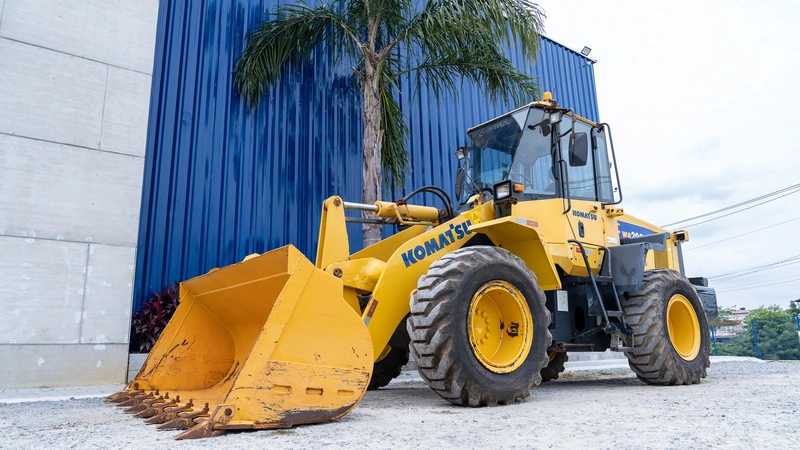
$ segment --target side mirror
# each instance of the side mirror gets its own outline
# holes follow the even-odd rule
[[[586,132],[573,133],[570,137],[569,146],[569,164],[573,167],[581,167],[587,165],[588,155],[588,138]]]
[[[541,126],[541,132],[544,137],[550,136],[549,135],[551,131],[551,127],[550,125],[546,123],[542,123]]]
[[[468,152],[468,148],[464,146],[458,148],[455,152],[456,157],[458,161],[463,161],[466,157]]]
[[[465,172],[464,168],[458,168],[456,175],[455,183],[455,187],[456,199],[460,199],[463,192],[463,187],[465,179]]]

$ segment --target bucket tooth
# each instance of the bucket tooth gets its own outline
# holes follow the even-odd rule
[[[158,395],[158,390],[156,390],[155,393],[144,393],[117,404],[116,406],[121,407],[129,407],[140,404],[142,401],[153,398]]]
[[[165,401],[164,396],[159,396],[159,397],[148,399],[142,401],[137,405],[132,406],[124,410],[123,412],[128,413],[137,413],[145,410],[149,408],[152,404],[161,403]]]
[[[116,403],[120,403],[130,399],[145,392],[144,390],[123,390],[116,393],[110,395],[106,397],[106,402]]]
[[[169,394],[167,393],[164,397],[163,401],[150,404],[149,408],[134,415],[134,417],[141,418],[149,418],[154,416],[162,412],[165,408],[170,407],[177,406],[179,401],[179,397],[173,400],[169,399]]]
[[[175,436],[175,440],[192,439],[198,439],[210,437],[215,437],[224,434],[226,430],[214,429],[214,421],[210,418],[206,418],[197,423],[191,428]]]
[[[193,421],[196,419],[201,419],[209,416],[209,406],[207,402],[202,410],[193,412],[183,412],[178,414],[177,417],[172,420],[162,424],[156,428],[160,430],[177,429],[189,429],[197,424]]]
[[[224,434],[225,430],[216,428],[217,425],[225,425],[230,421],[233,415],[233,405],[218,405],[213,412],[208,417],[201,419],[195,419],[196,425],[189,429],[175,436],[175,440],[192,439],[198,439],[218,436]]]
[[[178,414],[184,412],[191,411],[194,405],[192,400],[190,399],[188,403],[184,405],[180,406],[168,407],[164,408],[162,412],[144,421],[147,424],[162,424],[170,421],[176,418]],[[179,396],[176,400],[176,404],[179,400]]]

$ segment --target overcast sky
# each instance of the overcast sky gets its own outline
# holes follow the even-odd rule
[[[629,1],[543,1],[539,2],[546,12],[546,35],[575,50],[590,46],[594,60],[600,117],[612,126],[622,184],[625,211],[660,226],[744,201],[800,182],[800,147],[797,136],[800,111],[800,1],[683,1],[661,2]],[[800,255],[800,219],[737,239],[693,250],[702,245],[800,217],[800,192],[734,215],[689,229],[691,241],[684,246],[687,276],[711,276]],[[800,298],[800,261],[716,284],[719,305],[753,308],[766,303],[787,306],[789,300]],[[750,289],[744,288],[773,283],[782,283]]]

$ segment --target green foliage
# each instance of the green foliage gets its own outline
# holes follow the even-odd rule
[[[470,80],[482,86],[487,98],[511,100],[519,104],[538,98],[538,88],[533,78],[519,71],[505,55],[505,48],[519,49],[529,64],[535,60],[544,16],[539,7],[528,0],[429,0],[421,10],[415,0],[335,0],[330,3],[313,6],[302,2],[278,7],[252,32],[234,69],[234,82],[243,98],[254,107],[285,71],[308,62],[316,45],[326,43],[336,60],[345,60],[353,66],[355,78],[366,92],[368,86],[376,86],[382,94],[380,101],[382,138],[381,164],[387,179],[401,186],[409,159],[404,145],[409,131],[396,100],[398,95],[408,94],[399,91],[399,77],[412,76],[411,86],[428,86],[438,100],[447,94],[456,97],[463,81]]]
[[[797,309],[791,307],[786,310],[777,305],[759,307],[751,311],[745,319],[743,323],[747,324],[747,331],[734,336],[728,344],[717,343],[717,351],[719,355],[744,356],[756,357],[753,335],[753,328],[755,328],[760,358],[770,360],[800,360],[800,343],[796,321]]]
[[[793,301],[789,302],[789,308],[787,311],[790,316],[800,316],[800,299]]]

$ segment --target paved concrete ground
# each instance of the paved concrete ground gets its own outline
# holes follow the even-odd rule
[[[413,373],[407,372],[385,389],[368,393],[352,412],[333,423],[269,431],[230,433],[218,438],[195,441],[173,441],[173,432],[160,432],[97,398],[76,398],[80,395],[92,395],[87,390],[77,391],[74,400],[26,402],[3,405],[0,409],[0,448],[250,448],[261,447],[284,448],[594,448],[634,449],[739,448],[795,448],[800,440],[800,362],[764,362],[743,358],[715,358],[708,377],[699,386],[657,387],[643,385],[619,360],[616,364],[605,361],[602,368],[572,364],[559,380],[534,388],[531,399],[511,406],[492,408],[467,408],[454,406],[441,399]],[[9,391],[0,392],[8,401]]]
[[[101,398],[118,391],[125,385],[107,385],[105,386],[50,388],[18,389],[0,389],[0,404],[7,403],[20,403],[42,401],[57,401],[88,398]],[[600,353],[570,354],[570,361],[565,364],[565,373],[601,370],[605,369],[624,370],[628,368],[627,360],[622,353],[606,352]],[[764,362],[754,358],[733,357],[723,356],[711,356],[712,363],[728,361],[745,361]],[[398,380],[407,381],[422,381],[416,371],[409,368],[402,373]]]

